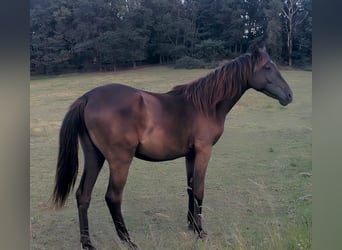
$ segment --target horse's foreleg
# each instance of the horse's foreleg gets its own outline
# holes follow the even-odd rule
[[[130,249],[138,249],[138,246],[131,241],[128,231],[125,225],[123,217],[121,211],[121,205],[124,187],[127,179],[129,167],[130,163],[131,163],[132,157],[127,157],[127,159],[123,159],[124,154],[120,154],[121,159],[109,160],[110,170],[110,178],[105,198],[106,202],[111,214],[117,233],[119,237],[123,242],[127,243]]]
[[[203,147],[205,148],[200,148],[196,150],[194,162],[193,188],[194,202],[194,224],[195,228],[199,235],[199,237],[204,239],[207,237],[207,233],[203,230],[202,223],[202,206],[204,194],[204,189],[205,175],[207,167],[211,154],[211,147]]]
[[[188,203],[187,221],[188,223],[188,228],[191,230],[195,230],[194,221],[194,203],[193,184],[194,162],[194,154],[192,153],[186,157],[186,163],[187,183]]]
[[[80,232],[82,248],[85,249],[95,249],[91,242],[89,234],[88,217],[88,213],[87,213],[90,202],[91,196],[92,191],[98,175],[102,167],[104,162],[104,158],[100,152],[89,143],[89,141],[84,140],[82,143],[83,149],[84,147],[85,162],[83,174],[78,188],[76,194],[77,205],[78,209],[79,219]]]

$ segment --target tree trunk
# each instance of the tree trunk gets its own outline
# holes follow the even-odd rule
[[[283,14],[286,19],[287,33],[287,45],[289,61],[288,65],[292,68],[293,63],[292,59],[293,45],[293,39],[295,27],[301,24],[305,19],[308,13],[308,12],[301,16],[302,17],[298,16],[298,13],[300,13],[300,6],[302,6],[303,2],[302,0],[290,0],[286,1],[282,11]]]
[[[292,25],[290,25],[290,29],[289,29],[287,42],[288,50],[288,58],[289,56],[288,66],[292,67],[292,56],[293,44],[292,46],[293,42],[293,39],[292,34],[293,34],[292,29]]]

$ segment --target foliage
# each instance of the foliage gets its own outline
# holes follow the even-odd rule
[[[196,46],[196,57],[205,60],[209,62],[212,62],[216,60],[221,59],[225,52],[224,49],[224,43],[223,41],[208,39],[202,41],[197,45]]]
[[[32,0],[30,4],[31,72],[41,74],[57,73],[66,71],[113,70],[117,67],[128,65],[135,67],[138,62],[147,64],[156,63],[173,63],[186,55],[207,62],[211,62],[243,53],[256,44],[265,44],[273,58],[282,63],[292,64],[298,66],[311,64],[312,40],[312,0],[271,0],[257,1],[235,0],[119,0],[76,0],[72,1],[62,0],[57,1],[49,0]],[[295,6],[292,19],[289,19],[291,6]]]
[[[199,59],[187,56],[185,56],[177,60],[175,64],[175,68],[180,68],[193,69],[206,68],[206,63]]]

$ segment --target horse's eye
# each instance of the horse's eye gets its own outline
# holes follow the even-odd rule
[[[271,68],[271,66],[270,65],[266,65],[262,67],[266,70],[270,70]]]

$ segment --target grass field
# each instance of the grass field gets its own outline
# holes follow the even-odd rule
[[[214,148],[207,172],[203,213],[204,226],[209,234],[209,241],[203,242],[187,229],[186,219],[187,203],[185,169],[183,159],[160,163],[145,162],[135,159],[131,167],[124,194],[123,215],[132,239],[143,249],[280,249],[311,249],[312,175],[311,151],[312,118],[312,73],[303,71],[282,71],[294,92],[294,102],[284,108],[276,101],[252,90],[245,94],[228,116],[224,134]],[[166,67],[153,67],[141,69],[106,73],[72,74],[50,77],[36,77],[31,80],[30,89],[30,150],[31,163],[30,167],[31,249],[80,249],[77,210],[73,192],[67,202],[66,207],[59,211],[49,210],[48,201],[53,188],[55,168],[58,149],[58,136],[60,124],[71,102],[78,96],[96,86],[111,82],[117,82],[156,92],[166,91],[176,84],[184,83],[204,75],[208,70],[178,70]],[[90,232],[93,242],[98,249],[125,249],[118,239],[107,207],[104,200],[108,177],[108,168],[105,164],[95,186],[89,211]],[[80,157],[82,172],[82,151]]]

